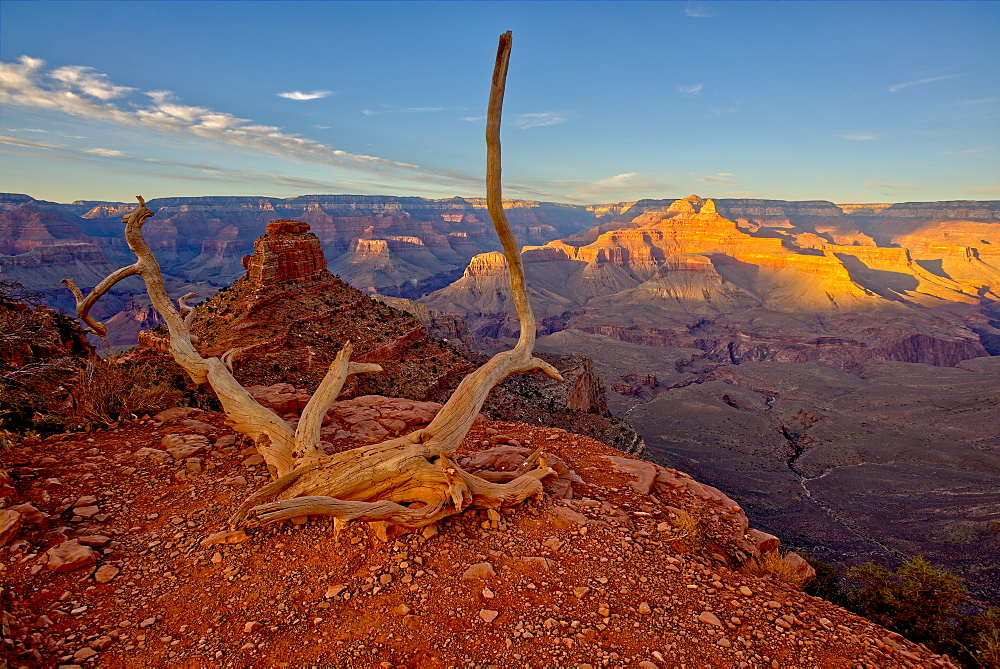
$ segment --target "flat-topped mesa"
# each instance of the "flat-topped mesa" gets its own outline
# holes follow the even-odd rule
[[[464,273],[465,277],[484,276],[498,277],[507,276],[508,272],[506,259],[502,253],[496,252],[489,252],[476,255],[470,261]]]
[[[300,281],[316,277],[326,271],[327,263],[319,239],[309,231],[310,227],[308,223],[284,219],[267,223],[266,234],[255,241],[253,255],[244,257],[243,261],[249,280],[259,287],[266,286],[288,281]]]

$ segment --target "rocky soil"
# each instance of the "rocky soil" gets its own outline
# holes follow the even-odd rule
[[[242,543],[205,545],[242,498],[268,480],[257,455],[224,427],[222,415],[186,409],[92,433],[64,434],[4,451],[4,466],[12,478],[0,488],[7,505],[0,560],[3,584],[2,654],[10,666],[159,666],[508,667],[815,667],[952,666],[948,660],[779,580],[752,576],[739,569],[748,554],[773,548],[775,539],[749,529],[743,511],[727,496],[680,473],[627,457],[603,444],[556,429],[479,420],[460,449],[466,467],[489,461],[495,467],[516,466],[519,454],[540,446],[563,462],[561,479],[572,485],[504,511],[496,523],[472,510],[425,531],[381,542],[366,524],[350,525],[337,536],[328,520],[311,518],[263,528]],[[401,406],[385,400],[383,413],[400,415]],[[347,447],[349,431],[331,447]]]

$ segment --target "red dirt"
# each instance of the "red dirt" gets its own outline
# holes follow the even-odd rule
[[[840,667],[953,666],[949,661],[840,608],[779,581],[745,575],[736,569],[736,518],[715,501],[660,486],[643,496],[629,485],[636,477],[615,470],[605,456],[623,454],[593,440],[557,430],[514,423],[477,422],[459,453],[479,451],[506,437],[557,455],[586,482],[573,484],[574,500],[538,499],[504,510],[498,529],[491,528],[484,511],[470,511],[443,522],[438,536],[404,535],[389,543],[378,541],[367,524],[351,524],[337,538],[327,518],[258,529],[245,543],[201,547],[203,538],[225,527],[225,519],[248,494],[266,481],[264,467],[241,465],[251,451],[228,445],[222,414],[200,414],[194,417],[215,426],[207,436],[217,445],[204,458],[204,473],[187,473],[183,460],[162,463],[132,454],[141,447],[158,447],[163,434],[191,431],[178,421],[128,423],[109,431],[64,435],[7,450],[5,468],[14,478],[13,503],[29,501],[49,516],[38,525],[26,525],[21,538],[0,550],[4,596],[3,645],[10,666],[277,667],[733,667]],[[61,574],[43,566],[45,551],[70,537],[103,534],[113,539],[97,565]],[[667,505],[685,510],[699,521],[702,539],[682,538],[670,522]],[[72,504],[82,495],[94,495],[105,521],[73,519]],[[100,564],[118,566],[121,572],[108,583],[96,583],[93,572]],[[488,561],[495,575],[463,580],[468,566]],[[713,612],[722,626],[701,621],[704,612]]]

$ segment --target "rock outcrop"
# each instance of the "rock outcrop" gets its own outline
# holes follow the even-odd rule
[[[308,281],[326,272],[326,261],[318,238],[309,232],[309,224],[297,221],[279,220],[268,223],[265,235],[255,241],[253,255],[245,257],[243,262],[249,280],[256,288],[265,288],[285,282]]]
[[[823,361],[842,367],[869,360],[897,360],[943,365],[986,354],[982,338],[1000,334],[981,308],[999,297],[1000,265],[970,247],[947,249],[938,263],[928,258],[926,245],[917,256],[906,248],[877,247],[830,202],[716,201],[693,196],[667,204],[643,200],[625,211],[630,226],[524,248],[522,257],[542,335],[569,328],[651,346],[691,348],[704,351],[712,361],[737,363],[747,360]],[[511,336],[513,307],[506,284],[504,263],[497,253],[473,257],[460,280],[420,300],[433,309],[455,311],[465,317],[477,340],[484,344]]]

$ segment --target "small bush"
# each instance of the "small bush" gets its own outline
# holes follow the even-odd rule
[[[760,577],[770,577],[797,586],[802,586],[805,581],[801,575],[796,572],[795,568],[786,561],[784,557],[778,550],[763,553],[752,559],[743,567],[749,574]]]
[[[73,417],[78,423],[107,425],[125,418],[156,412],[177,404],[183,392],[162,376],[162,372],[152,365],[126,363],[111,359],[91,358],[71,390],[74,412]]]

